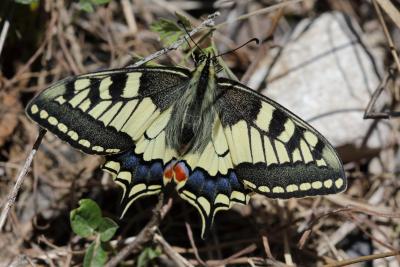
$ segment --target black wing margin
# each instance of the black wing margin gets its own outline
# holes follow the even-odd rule
[[[340,192],[346,189],[347,183],[342,164],[335,150],[323,136],[311,126],[286,109],[270,99],[237,82],[221,77],[218,81],[218,98],[216,105],[228,144],[237,177],[249,189],[272,198],[288,198],[332,194]]]

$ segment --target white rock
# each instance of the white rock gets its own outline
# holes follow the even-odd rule
[[[278,54],[276,61],[269,60],[268,69],[263,69],[267,76],[267,89],[262,90],[262,93],[273,99],[306,120],[325,136],[334,146],[349,144],[360,145],[367,134],[373,122],[372,120],[363,120],[363,114],[373,92],[377,87],[381,79],[383,59],[382,53],[374,54],[366,47],[362,33],[358,25],[352,20],[338,12],[324,14],[314,20],[303,20],[295,29],[288,42]],[[379,123],[366,145],[371,148],[383,146],[389,139],[390,126],[386,123]],[[248,84],[255,89],[260,80],[260,73],[255,73]],[[263,72],[261,67],[259,72]]]

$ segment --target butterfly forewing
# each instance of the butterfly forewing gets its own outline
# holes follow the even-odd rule
[[[172,68],[147,68],[143,69],[124,69],[88,74],[62,80],[41,93],[27,106],[27,114],[36,122],[76,148],[90,154],[110,154],[122,152],[133,147],[135,142],[140,139],[145,131],[175,100],[182,92],[188,79],[189,72],[184,69]]]
[[[237,176],[246,187],[257,192],[273,198],[285,198],[310,196],[336,193],[342,191],[346,188],[346,180],[342,164],[335,151],[325,138],[309,125],[292,113],[273,101],[234,81],[221,78],[218,82],[219,99],[217,103],[220,118]]]

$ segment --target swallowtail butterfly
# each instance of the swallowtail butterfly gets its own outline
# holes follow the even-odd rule
[[[102,168],[112,174],[116,183],[122,187],[125,210],[138,198],[160,192],[170,183],[174,183],[179,196],[196,207],[202,217],[202,236],[211,225],[217,211],[229,209],[234,203],[246,204],[251,194],[258,193],[268,197],[282,199],[338,193],[346,188],[346,179],[342,164],[334,149],[323,136],[301,119],[272,100],[233,80],[217,77],[216,58],[212,54],[203,57],[193,71],[175,67],[131,67],[91,73],[67,78],[49,87],[33,99],[25,109],[31,119],[77,149],[89,154],[105,155],[105,162]]]

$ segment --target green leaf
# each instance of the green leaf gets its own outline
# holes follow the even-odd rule
[[[104,249],[102,243],[97,240],[96,241],[98,242],[94,242],[90,245],[86,251],[84,258],[83,267],[102,267],[106,263],[107,259],[108,258],[107,253]]]
[[[164,45],[168,46],[175,42],[182,36],[185,34],[181,29],[174,21],[165,19],[160,19],[150,25],[150,29],[154,32],[158,33],[162,42],[164,43]]]
[[[99,225],[98,228],[98,232],[100,233],[100,237],[101,241],[105,242],[110,240],[114,235],[118,228],[118,225],[114,221],[109,218],[102,218],[102,220]]]
[[[141,253],[138,258],[137,265],[137,267],[143,267],[152,266],[154,265],[150,265],[153,260],[158,257],[162,254],[159,248],[154,249],[151,247],[146,247]]]
[[[91,13],[94,11],[93,5],[88,1],[81,0],[81,1],[79,5],[80,9],[86,12]]]
[[[101,215],[101,211],[97,203],[92,200],[88,199],[83,199],[79,201],[80,207],[71,211],[70,215],[70,219],[72,230],[78,235],[82,237],[87,237],[93,235],[103,219]]]

